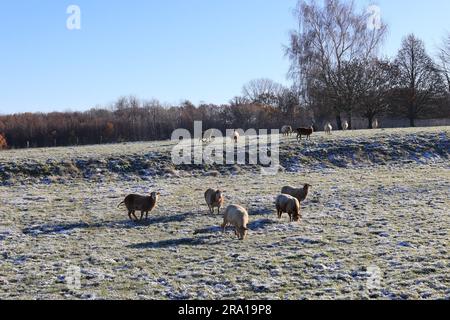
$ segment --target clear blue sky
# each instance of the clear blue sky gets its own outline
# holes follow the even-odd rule
[[[284,58],[282,46],[288,42],[288,32],[297,25],[291,13],[297,0],[71,0],[0,0],[0,114],[31,111],[80,110],[113,102],[118,96],[134,94],[143,99],[157,98],[163,102],[178,103],[184,98],[196,103],[201,102],[224,103],[234,96],[240,94],[242,85],[251,79],[265,77],[287,84],[288,61]],[[446,30],[450,30],[450,0],[415,1],[403,0],[377,0],[384,18],[390,26],[390,34],[383,52],[391,56],[398,50],[402,36],[413,32],[426,41],[429,51],[433,52]],[[66,27],[66,9],[71,3],[81,7],[81,31],[69,31]],[[366,0],[357,0],[358,5],[365,7],[373,2]]]

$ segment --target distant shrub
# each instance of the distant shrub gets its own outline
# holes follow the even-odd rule
[[[6,139],[3,134],[0,134],[0,150],[4,150],[8,148],[7,140]]]

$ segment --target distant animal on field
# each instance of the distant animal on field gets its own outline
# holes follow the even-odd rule
[[[377,129],[379,128],[379,124],[378,119],[375,119],[372,123],[372,127],[373,129]]]
[[[249,216],[247,210],[241,206],[237,205],[229,205],[225,211],[223,225],[222,223],[221,227],[224,233],[226,228],[229,224],[230,225],[235,227],[235,233],[239,240],[246,240],[248,233],[248,228],[247,226],[249,222]]]
[[[303,188],[295,188],[288,186],[283,187],[281,191],[282,194],[286,194],[291,196],[297,199],[300,203],[304,202],[307,198],[309,193],[309,191],[312,186],[309,184],[305,184]]]
[[[333,128],[331,124],[329,123],[327,123],[324,128],[325,133],[329,135],[333,134],[332,133]]]
[[[210,130],[206,130],[208,131],[205,131],[203,135],[201,136],[203,137],[200,137],[199,141],[207,143],[205,142],[211,142],[212,140],[212,131]]]
[[[156,206],[160,197],[160,193],[154,192],[149,196],[142,196],[134,194],[129,195],[117,206],[119,207],[124,204],[126,206],[130,220],[133,220],[132,217],[133,216],[137,222],[138,219],[135,212],[140,210],[141,214],[140,220],[142,221],[145,213],[147,220],[149,214]]]
[[[208,189],[205,193],[205,200],[208,206],[210,213],[214,214],[214,209],[217,208],[217,212],[219,215],[220,211],[220,210],[224,203],[224,192],[220,190],[218,190]]]
[[[278,218],[281,219],[283,213],[287,213],[288,214],[290,218],[290,222],[295,222],[299,221],[301,217],[300,212],[300,202],[295,198],[289,195],[285,194],[280,194],[276,199],[276,206]]]
[[[285,136],[290,136],[293,132],[293,128],[290,126],[283,126],[281,130],[282,135]]]
[[[342,126],[343,130],[343,131],[347,131],[349,128],[349,123],[346,121],[345,121]]]
[[[315,132],[314,131],[313,127],[309,127],[311,128],[298,128],[296,129],[297,135],[297,141],[301,141],[302,140],[302,136],[306,136],[306,139],[309,140],[311,139],[311,135]]]
[[[237,143],[240,137],[240,135],[238,131],[236,130],[234,130],[233,135],[233,139],[235,143]]]

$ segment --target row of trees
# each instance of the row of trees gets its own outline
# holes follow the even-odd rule
[[[214,128],[224,131],[231,128],[255,129],[278,128],[288,121],[292,120],[287,107],[257,103],[242,102],[223,105],[204,104],[197,107],[187,101],[178,106],[171,106],[163,105],[156,101],[141,101],[134,97],[122,97],[115,104],[106,108],[98,108],[83,112],[77,112],[31,113],[0,116],[0,130],[4,135],[11,148],[42,147],[112,143],[130,141],[145,141],[169,139],[175,129],[181,128],[193,131],[194,121],[202,121],[204,130]],[[297,111],[300,121],[304,115]]]
[[[450,33],[446,39],[444,39],[444,40],[439,53],[439,58],[442,72],[446,81],[447,89],[449,93],[450,91]]]
[[[195,107],[189,100],[177,106],[162,105],[159,101],[141,101],[134,97],[123,97],[111,106],[93,109],[85,112],[48,113],[31,113],[0,116],[0,149],[8,147],[16,148],[78,145],[132,141],[168,139],[176,128],[192,130],[194,121],[203,121],[204,129],[215,128],[224,131],[230,128],[278,129],[283,125],[304,126],[315,125],[317,129],[325,122],[335,120],[340,130],[345,117],[351,128],[354,117],[366,117],[369,129],[374,119],[385,115],[396,118],[409,118],[411,126],[415,126],[417,118],[450,118],[450,35],[444,42],[435,61],[426,51],[423,41],[412,35],[406,36],[397,55],[391,59],[380,56],[380,48],[386,37],[388,29],[384,23],[370,24],[370,14],[365,12],[358,13],[353,1],[337,0],[324,0],[322,5],[315,0],[300,0],[296,12],[299,28],[291,33],[290,42],[285,51],[291,62],[289,73],[294,85],[288,88],[269,79],[254,80],[245,85],[240,96],[235,97],[226,105],[203,104]]]
[[[141,101],[134,97],[122,97],[115,104],[105,108],[97,108],[84,112],[30,113],[0,116],[0,146],[0,150],[8,147],[15,148],[42,147],[112,143],[131,141],[168,140],[175,129],[181,128],[193,131],[193,121],[202,121],[204,130],[214,128],[224,131],[231,128],[279,129],[282,125],[289,124],[296,126],[308,126],[317,121],[329,119],[329,114],[320,112],[328,108],[306,108],[301,104],[296,93],[266,79],[251,81],[243,90],[243,96],[233,98],[228,105],[204,104],[196,107],[188,100],[178,106],[163,105],[157,101]],[[390,101],[391,96],[408,94],[390,89],[391,80],[385,81],[386,74],[390,74],[393,65],[383,62],[379,62],[367,70],[359,64],[354,65],[356,71],[359,67],[367,73],[358,74],[360,82],[368,81],[381,90],[367,91],[360,108],[362,116],[371,119],[383,113],[401,116],[403,108],[396,109]],[[440,114],[432,113],[430,117],[439,118]],[[375,68],[377,72],[367,72]],[[278,88],[276,91],[266,88]],[[391,95],[384,95],[387,90]]]
[[[415,125],[418,118],[431,112],[449,114],[448,97],[450,92],[449,61],[450,36],[439,55],[440,64],[434,61],[426,51],[424,42],[412,34],[404,38],[401,48],[394,59],[381,58],[378,51],[385,39],[389,28],[381,21],[375,26],[367,22],[371,19],[370,13],[357,13],[353,1],[325,0],[322,6],[316,0],[300,1],[296,13],[300,29],[291,32],[291,41],[285,52],[292,62],[289,74],[294,81],[300,95],[302,104],[312,109],[316,117],[320,117],[333,114],[340,129],[342,118],[346,116],[350,125],[354,116],[358,115],[367,118],[370,127],[373,119],[390,111],[409,118],[411,127]],[[442,108],[447,110],[435,110]]]

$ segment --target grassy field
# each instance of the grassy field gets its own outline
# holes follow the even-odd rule
[[[0,153],[0,218],[0,299],[337,299],[450,299],[450,257],[449,253],[450,203],[449,127],[442,128],[340,132],[329,138],[319,133],[309,144],[283,140],[281,147],[282,170],[275,176],[262,176],[255,167],[175,167],[166,159],[174,143],[163,142],[29,150],[13,150]],[[238,241],[230,229],[224,234],[219,230],[222,216],[209,214],[202,195],[208,187],[226,189],[226,204],[243,204],[250,212],[250,232],[247,241]],[[289,224],[287,215],[281,221],[276,218],[274,199],[284,185],[301,186],[304,182],[313,185],[311,196],[302,205],[303,221]],[[130,222],[123,208],[116,207],[128,193],[145,193],[161,191],[160,204],[145,223]]]

